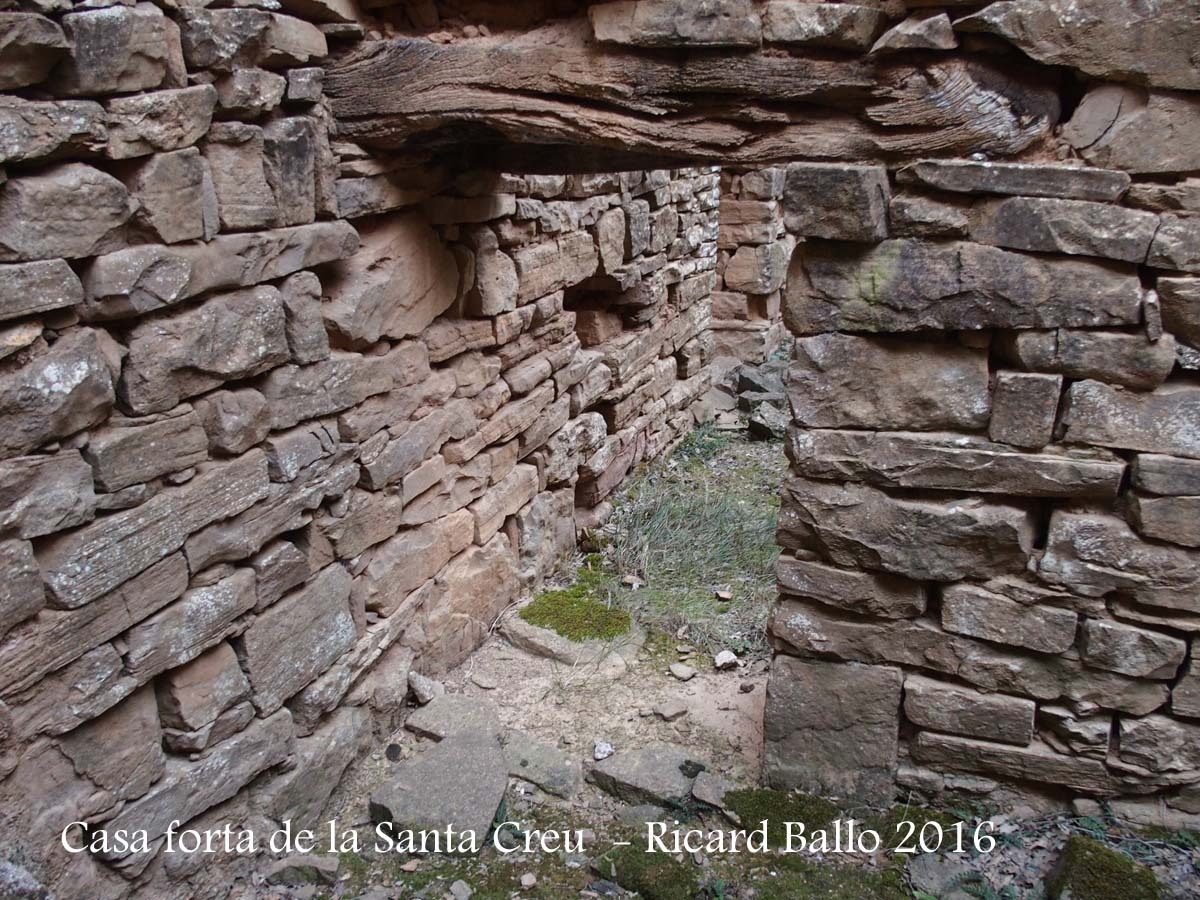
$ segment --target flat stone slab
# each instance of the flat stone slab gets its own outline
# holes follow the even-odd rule
[[[624,673],[640,651],[646,639],[646,633],[635,625],[627,633],[610,640],[594,639],[577,643],[551,630],[530,624],[518,615],[507,617],[502,626],[503,633],[510,644],[530,654],[550,659],[574,668],[596,667],[598,674],[608,677],[618,677]]]
[[[467,732],[486,734],[498,740],[503,730],[494,706],[491,702],[479,697],[460,694],[444,694],[436,697],[426,705],[415,710],[405,722],[405,728],[421,737],[439,741],[456,734]]]
[[[620,752],[595,765],[589,775],[590,780],[607,793],[627,803],[681,806],[691,794],[692,786],[697,774],[708,767],[681,748],[662,743],[636,750]]]
[[[508,782],[508,766],[496,736],[488,731],[459,731],[396,767],[396,776],[370,797],[370,815],[376,823],[392,822],[396,827],[391,836],[399,842],[403,830],[440,831],[444,837],[449,826],[456,834],[454,846],[439,848],[442,853],[472,856],[469,845],[472,839],[475,849],[481,849],[505,794]]]
[[[571,758],[559,749],[543,743],[525,732],[510,730],[502,737],[504,754],[508,764],[509,775],[532,783],[551,794],[566,799],[571,799],[578,795],[583,783],[582,768],[579,761]]]

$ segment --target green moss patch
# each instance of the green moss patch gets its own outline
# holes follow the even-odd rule
[[[567,589],[546,591],[520,612],[521,618],[533,625],[551,630],[577,643],[593,639],[612,640],[628,632],[631,626],[630,614],[624,610],[612,608],[588,596],[588,585],[581,581]]]
[[[767,789],[746,789],[726,792],[724,799],[726,806],[737,815],[745,828],[757,828],[764,820],[768,822],[768,836],[771,846],[777,847],[785,845],[787,833],[786,822],[804,822],[806,835],[815,830],[827,828],[841,813],[837,806],[824,799],[796,793],[789,793]]]
[[[1052,900],[1068,895],[1074,900],[1159,900],[1166,896],[1163,887],[1151,871],[1122,854],[1093,839],[1074,835],[1068,840],[1058,865],[1047,881],[1047,895]]]
[[[778,860],[775,877],[757,878],[753,882],[758,900],[908,900],[912,896],[906,885],[902,864],[895,864],[882,870],[872,870],[854,866],[818,865],[797,857],[783,857]]]
[[[694,900],[701,890],[696,873],[690,865],[676,861],[672,856],[659,853],[648,853],[636,845],[611,850],[601,858],[596,868],[603,877],[613,881],[629,891],[638,893],[643,900]]]

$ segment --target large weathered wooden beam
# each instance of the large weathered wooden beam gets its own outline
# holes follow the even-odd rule
[[[374,42],[328,68],[325,83],[342,136],[375,147],[397,147],[412,143],[458,143],[481,140],[609,150],[661,158],[748,163],[800,158],[866,160],[922,155],[984,153],[1001,157],[1019,152],[1046,135],[1059,119],[1058,96],[1038,78],[999,73],[984,63],[940,56],[925,64],[889,64],[820,51],[802,57],[777,50],[702,49],[647,50],[594,43],[580,27],[553,26],[510,40],[491,38],[439,44],[413,38]]]

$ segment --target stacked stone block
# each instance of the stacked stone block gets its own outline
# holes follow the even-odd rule
[[[195,896],[253,861],[160,852],[167,826],[313,827],[343,772],[399,714],[410,668],[437,674],[458,663],[482,641],[501,612],[542,580],[575,544],[575,517],[602,503],[635,464],[664,453],[692,429],[709,385],[711,295],[717,262],[718,171],[698,168],[551,177],[456,171],[426,157],[372,152],[337,139],[321,88],[329,42],[360,33],[323,4],[284,4],[284,11],[142,4],[58,12],[0,11],[0,321],[0,833],[17,857],[61,897]],[[59,834],[72,821],[147,833],[150,845],[65,854]]]
[[[788,277],[783,316],[797,338],[787,382],[793,415],[787,446],[791,467],[779,523],[781,599],[770,628],[776,651],[767,710],[767,777],[772,783],[872,802],[895,791],[991,793],[1013,788],[1046,801],[1127,795],[1124,812],[1143,821],[1195,823],[1200,769],[1191,750],[1200,732],[1191,698],[1197,623],[1196,461],[1200,458],[1200,391],[1194,382],[1196,333],[1187,328],[1199,267],[1183,248],[1183,234],[1200,234],[1200,210],[1168,213],[1154,194],[1185,198],[1189,182],[1141,184],[1124,171],[1075,166],[926,160],[893,169],[800,163],[787,167],[784,215],[801,236]]]

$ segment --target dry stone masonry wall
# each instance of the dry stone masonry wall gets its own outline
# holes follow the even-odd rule
[[[792,477],[784,487],[774,661],[766,717],[768,781],[877,803],[897,790],[1115,798],[1127,814],[1165,822],[1200,814],[1200,638],[1200,115],[1197,4],[1106,0],[911,2],[462,0],[4,1],[0,9],[0,824],[13,856],[64,898],[219,895],[243,860],[158,852],[172,820],[203,828],[315,823],[341,774],[400,709],[410,669],[435,673],[465,658],[506,605],[535,584],[635,464],[665,452],[705,415],[709,360],[718,350],[757,361],[777,348],[781,319],[798,339],[789,378]],[[152,846],[67,855],[57,845],[70,821],[150,832]]]
[[[0,824],[7,851],[61,897],[186,896],[226,887],[236,861],[158,852],[171,821],[272,830],[271,821],[313,826],[343,771],[400,710],[410,670],[437,674],[463,660],[522,591],[533,588],[575,544],[575,518],[602,504],[634,465],[665,452],[692,429],[709,385],[711,299],[717,261],[719,174],[714,168],[657,169],[598,175],[523,176],[464,170],[420,155],[372,153],[335,136],[317,65],[348,29],[342,6],[290,2],[259,7],[30,4],[0,14],[0,421]],[[58,841],[70,821],[148,833],[151,846],[68,856]]]

